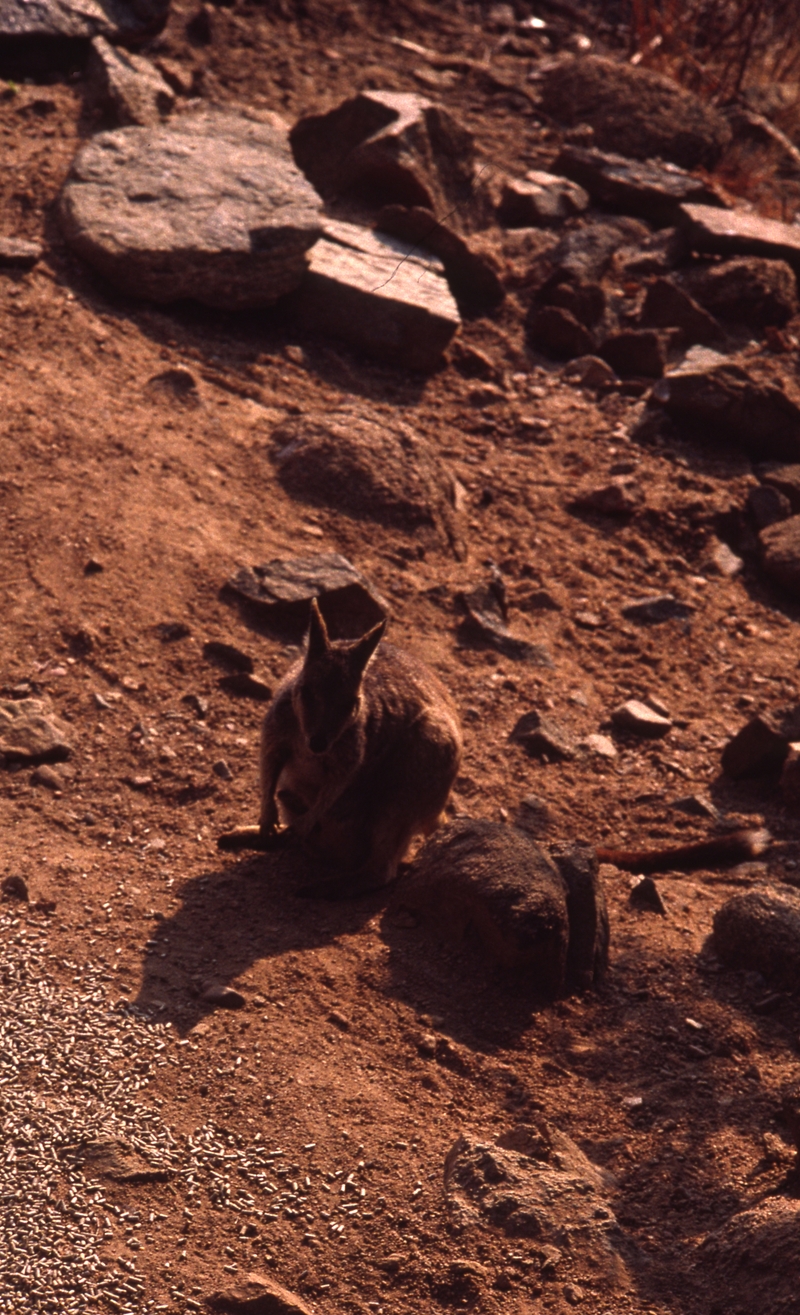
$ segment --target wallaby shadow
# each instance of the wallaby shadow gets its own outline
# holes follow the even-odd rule
[[[307,899],[297,893],[307,882],[320,878],[320,869],[293,848],[274,854],[260,854],[226,866],[204,871],[184,882],[180,890],[181,904],[172,915],[156,923],[143,952],[141,984],[133,1004],[160,1022],[171,1022],[182,1037],[217,1006],[202,1000],[202,992],[210,983],[224,987],[234,983],[259,960],[278,958],[290,952],[316,948],[361,929],[383,907],[385,892],[340,902]]]

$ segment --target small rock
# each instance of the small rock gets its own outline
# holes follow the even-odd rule
[[[659,378],[663,375],[670,343],[669,336],[665,331],[650,328],[620,330],[607,336],[603,342],[600,351],[603,357],[622,378],[636,377]]]
[[[533,307],[526,321],[526,332],[531,345],[548,357],[559,359],[569,359],[593,354],[595,346],[593,335],[570,311],[558,306]]]
[[[800,744],[792,743],[788,754],[783,766],[780,782],[781,796],[786,806],[796,814],[800,806]]]
[[[205,1300],[212,1309],[228,1312],[232,1315],[312,1315],[310,1308],[302,1299],[280,1285],[268,1275],[258,1272],[249,1272],[236,1277],[229,1286],[211,1293]]]
[[[22,901],[27,903],[29,900],[29,892],[27,884],[23,877],[16,875],[11,875],[4,878],[0,886],[4,898]]]
[[[644,909],[666,916],[667,910],[656,882],[649,876],[635,878],[631,886],[629,899],[632,906],[637,908]]]
[[[701,269],[686,271],[684,281],[694,297],[713,315],[752,327],[783,326],[796,314],[798,309],[797,282],[793,269],[785,261],[750,257],[723,262]]]
[[[87,103],[90,109],[95,107],[112,111],[118,124],[146,126],[159,125],[175,106],[175,95],[156,68],[143,56],[113,46],[101,36],[93,38],[85,72]]]
[[[0,764],[17,763],[35,765],[40,763],[65,761],[73,753],[67,729],[52,713],[51,707],[47,701],[33,698],[24,698],[19,700],[0,700]]]
[[[54,768],[46,764],[42,764],[36,768],[31,777],[32,784],[39,785],[53,791],[58,791],[63,790],[65,784],[64,779]]]
[[[188,637],[191,635],[191,628],[184,622],[173,621],[158,623],[154,628],[156,634],[162,643],[173,643]]]
[[[241,993],[232,988],[217,984],[211,984],[204,989],[200,997],[201,1002],[217,1007],[229,1009],[240,1009],[245,1007],[246,999]]]
[[[625,477],[616,477],[607,484],[580,491],[570,506],[575,510],[596,512],[604,515],[630,517],[644,504],[644,495],[639,485],[635,480]]]
[[[716,954],[726,967],[757,973],[778,988],[793,991],[800,987],[800,892],[787,888],[757,888],[736,896],[726,902],[714,916],[713,943]]]
[[[145,774],[135,774],[124,778],[126,783],[132,788],[138,790],[146,790],[153,782],[153,776]]]
[[[303,558],[274,560],[261,566],[240,569],[226,584],[225,590],[254,608],[264,621],[302,635],[307,628],[312,598],[316,598],[332,638],[357,638],[389,614],[389,606],[345,557],[332,553]]]
[[[578,742],[578,746],[589,753],[601,758],[612,760],[618,756],[617,749],[610,737],[597,733],[591,733]]]
[[[612,388],[618,383],[618,378],[607,362],[594,354],[573,359],[562,369],[562,378],[566,381],[588,389],[600,391]]]
[[[777,489],[788,499],[794,513],[800,513],[800,464],[773,463],[760,469],[760,477],[765,485]]]
[[[328,1021],[332,1023],[342,1031],[349,1031],[351,1025],[349,1019],[339,1011],[333,1010],[328,1015]]]
[[[786,520],[769,526],[760,532],[759,538],[761,550],[762,567],[765,574],[795,599],[800,599],[800,515],[796,515]]]
[[[757,776],[768,775],[780,771],[789,751],[789,740],[767,715],[759,715],[752,718],[729,740],[722,753],[722,767],[725,774],[735,780]]]
[[[198,719],[203,720],[207,716],[209,704],[205,698],[194,693],[188,693],[182,696],[181,701],[195,711]]]
[[[566,232],[550,255],[550,261],[553,267],[551,278],[553,285],[562,282],[597,283],[607,271],[615,254],[623,245],[645,241],[650,235],[650,231],[644,223],[632,218],[618,217],[588,222]]]
[[[670,594],[665,594],[632,601],[621,608],[622,616],[629,620],[654,624],[662,623],[674,619],[685,619],[691,616],[695,610],[693,605],[681,601]]]
[[[575,1306],[580,1304],[585,1299],[585,1292],[578,1284],[565,1284],[562,1290],[564,1297],[569,1304]]]
[[[668,278],[657,278],[649,285],[638,321],[642,327],[663,328],[677,327],[682,331],[684,342],[691,345],[698,343],[707,344],[719,340],[722,336],[721,326],[701,305]]]
[[[212,766],[212,770],[215,775],[224,780],[229,781],[233,779],[233,774],[226,760],[224,758],[216,761]]]
[[[535,794],[529,794],[520,801],[515,818],[515,825],[520,829],[535,838],[547,832],[552,820],[552,812],[550,806],[546,800]]]
[[[92,1177],[99,1176],[108,1178],[115,1182],[132,1185],[165,1183],[173,1176],[170,1168],[157,1168],[150,1165],[144,1157],[127,1143],[115,1138],[99,1138],[84,1144],[81,1149],[84,1163]]]
[[[105,568],[102,562],[93,557],[88,559],[84,566],[84,574],[87,576],[92,576],[103,572]]]
[[[797,225],[766,218],[753,212],[738,210],[724,210],[704,205],[688,204],[681,207],[680,221],[687,234],[687,240],[693,250],[730,256],[759,256],[785,261],[796,270],[800,264],[800,229]]]
[[[747,500],[747,508],[758,529],[764,529],[771,525],[790,518],[792,514],[792,506],[787,496],[778,489],[767,484],[761,484],[749,490]]]
[[[724,541],[713,540],[708,555],[705,559],[702,567],[703,571],[709,574],[715,574],[728,578],[732,578],[741,573],[745,563]]]
[[[582,212],[589,206],[589,196],[584,189],[564,176],[538,171],[529,171],[523,180],[513,179],[505,183],[497,213],[498,223],[508,228],[548,227],[557,226],[565,220]]]
[[[704,796],[695,794],[677,799],[672,802],[672,807],[691,815],[707,818],[718,822],[720,815],[719,811],[713,803]]]
[[[422,1033],[417,1040],[417,1048],[420,1054],[426,1058],[435,1058],[437,1045],[437,1039],[435,1035],[430,1033]]]
[[[666,273],[677,268],[687,255],[685,237],[681,229],[675,228],[666,228],[642,240],[639,244],[619,248],[614,257],[614,269],[620,282],[624,283]]]
[[[203,646],[203,656],[208,660],[234,671],[252,674],[254,670],[254,662],[252,657],[233,645],[222,641],[206,641]]]
[[[239,697],[245,697],[261,702],[271,702],[273,691],[271,686],[258,678],[245,672],[233,672],[218,679],[218,688],[229,694]]]
[[[615,212],[638,216],[660,225],[675,223],[678,217],[680,203],[693,202],[710,205],[726,205],[722,196],[713,186],[671,164],[651,160],[635,161],[620,155],[567,145],[559,153],[553,168],[581,185],[598,205]]]
[[[569,760],[575,757],[575,743],[571,736],[551,718],[533,710],[520,717],[509,736],[511,742],[521,744],[531,757],[545,757],[553,761]]]
[[[672,729],[672,722],[639,700],[630,700],[614,710],[611,717],[612,723],[617,729],[646,738],[662,738]]]
[[[541,290],[540,297],[545,305],[559,307],[568,312],[588,329],[592,329],[601,319],[606,309],[606,296],[602,285],[595,282],[576,279],[565,280],[557,282],[551,282]]]
[[[517,637],[506,626],[507,614],[504,581],[497,571],[486,584],[458,594],[456,600],[466,615],[459,629],[463,638],[470,642],[478,641],[488,644],[506,656],[538,666],[552,668],[552,660],[545,647]]]
[[[28,269],[33,267],[42,257],[43,249],[39,243],[24,239],[5,236],[0,235],[0,268],[13,268]]]

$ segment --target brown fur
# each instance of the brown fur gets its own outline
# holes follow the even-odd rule
[[[425,664],[381,640],[385,621],[354,643],[329,640],[323,619],[314,601],[305,657],[288,672],[275,694],[263,724],[261,744],[261,811],[259,827],[243,827],[218,838],[221,849],[271,848],[293,833],[315,853],[342,873],[330,885],[329,894],[354,894],[390,883],[414,836],[430,834],[439,822],[461,761],[461,734],[456,710],[445,687]]]
[[[727,834],[681,846],[650,850],[618,850],[598,848],[596,852],[599,861],[615,865],[621,869],[641,874],[674,870],[688,872],[704,869],[726,868],[756,858],[768,848],[771,838],[766,830],[741,829]]]

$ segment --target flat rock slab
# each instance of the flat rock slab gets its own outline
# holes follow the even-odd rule
[[[769,526],[761,531],[760,538],[762,567],[765,574],[795,599],[800,600],[800,515],[795,515],[788,519]]]
[[[392,413],[387,414],[358,403],[330,412],[309,413],[285,420],[272,431],[273,454],[280,481],[289,493],[313,504],[332,507],[354,515],[412,531],[429,527],[463,557],[463,530],[453,505],[455,482],[428,441]]]
[[[485,643],[510,658],[548,669],[554,668],[552,658],[544,645],[534,643],[514,635],[507,627],[507,611],[503,597],[499,592],[494,581],[490,580],[487,585],[480,585],[469,591],[462,591],[456,599],[466,615],[459,628],[460,637],[469,643]]]
[[[86,98],[88,108],[97,107],[111,113],[119,125],[158,126],[174,107],[176,97],[155,66],[142,56],[113,47],[105,38],[97,36],[93,39],[86,69]]]
[[[575,757],[576,745],[572,736],[554,719],[534,709],[520,717],[508,737],[511,742],[520,744],[531,757],[544,757],[553,761],[570,760]]]
[[[744,364],[724,357],[708,348],[693,348],[680,365],[668,371],[653,387],[653,396],[674,418],[688,423],[695,438],[700,441],[708,440],[740,446],[756,461],[774,458],[792,461],[800,457],[800,408],[779,385],[756,378]]]
[[[231,111],[211,110],[182,116],[168,126],[152,128],[129,127],[99,134],[78,152],[60,198],[59,217],[67,242],[79,255],[124,293],[166,303],[187,297],[214,307],[233,309],[266,306],[299,285],[307,269],[306,252],[322,234],[319,199],[291,160],[286,129],[276,115],[265,121]]]
[[[357,638],[389,614],[388,605],[348,560],[338,554],[320,554],[312,557],[285,560],[277,559],[261,566],[241,568],[225,585],[225,592],[243,600],[268,624],[302,633],[308,624],[311,600],[316,597],[332,638]]]
[[[726,202],[713,186],[672,164],[653,160],[641,161],[629,159],[621,155],[569,145],[562,148],[553,166],[554,172],[575,181],[600,205],[613,211],[640,217],[661,225],[674,224],[679,216],[679,205],[689,202],[725,207]]]
[[[724,210],[706,205],[686,204],[680,209],[680,221],[685,230],[689,245],[694,251],[731,255],[753,255],[785,260],[795,269],[800,268],[800,226],[766,218],[739,210]]]
[[[791,509],[796,513],[800,513],[800,464],[785,464],[777,463],[762,469],[759,474],[763,484],[775,489],[781,493],[788,499]]]
[[[458,1232],[489,1224],[511,1237],[533,1239],[539,1244],[564,1246],[567,1238],[572,1258],[602,1272],[606,1281],[613,1276],[613,1287],[622,1280],[625,1268],[613,1249],[613,1238],[619,1235],[619,1227],[606,1197],[612,1179],[594,1166],[567,1135],[544,1121],[514,1129],[492,1142],[461,1135],[445,1156],[444,1183],[452,1226]]]
[[[42,248],[39,243],[19,238],[0,236],[0,268],[16,268],[27,269],[33,267],[43,255]]]
[[[748,891],[730,899],[715,913],[713,927],[713,943],[716,954],[725,966],[733,969],[758,972],[778,988],[792,991],[800,988],[800,892],[793,889],[760,888]]]
[[[646,160],[657,157],[691,170],[699,166],[713,167],[731,136],[731,129],[721,114],[668,77],[619,61],[592,55],[573,58],[548,58],[532,69],[531,79],[540,91],[542,103],[548,114],[569,128],[586,123],[594,129],[594,142],[600,150],[618,152],[633,159]]]
[[[303,281],[286,303],[295,322],[308,331],[321,333],[341,342],[346,342],[370,355],[402,369],[430,371],[440,363],[444,351],[461,324],[458,308],[445,281],[435,271],[420,269],[418,263],[402,257],[376,254],[322,239],[313,248]]]
[[[50,704],[44,700],[27,698],[20,700],[0,700],[0,764],[19,763],[34,765],[39,763],[63,761],[71,757],[72,749],[68,729],[53,714]]]
[[[74,55],[74,42],[88,42],[98,34],[114,42],[140,42],[160,31],[166,21],[170,0],[35,0],[0,0],[0,60],[4,67],[19,53],[26,57],[35,43],[62,43]]]
[[[214,1310],[226,1312],[230,1315],[312,1315],[310,1308],[302,1299],[279,1284],[268,1275],[258,1272],[249,1272],[236,1277],[225,1287],[211,1293],[206,1299],[207,1304]]]
[[[656,624],[675,619],[685,619],[691,616],[695,609],[693,605],[680,601],[672,594],[664,594],[631,601],[622,607],[621,613],[627,619],[647,624]]]
[[[298,165],[325,200],[352,194],[378,207],[389,203],[423,207],[439,215],[470,203],[473,195],[474,145],[472,135],[441,106],[413,93],[367,89],[327,113],[303,116],[291,130],[291,145]]]

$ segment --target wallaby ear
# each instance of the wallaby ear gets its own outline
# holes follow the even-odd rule
[[[329,639],[326,625],[318,605],[317,599],[313,598],[311,604],[306,656],[308,658],[315,659],[323,657],[329,648]]]
[[[385,632],[388,620],[385,618],[363,636],[350,650],[350,660],[351,668],[354,672],[363,673]]]

